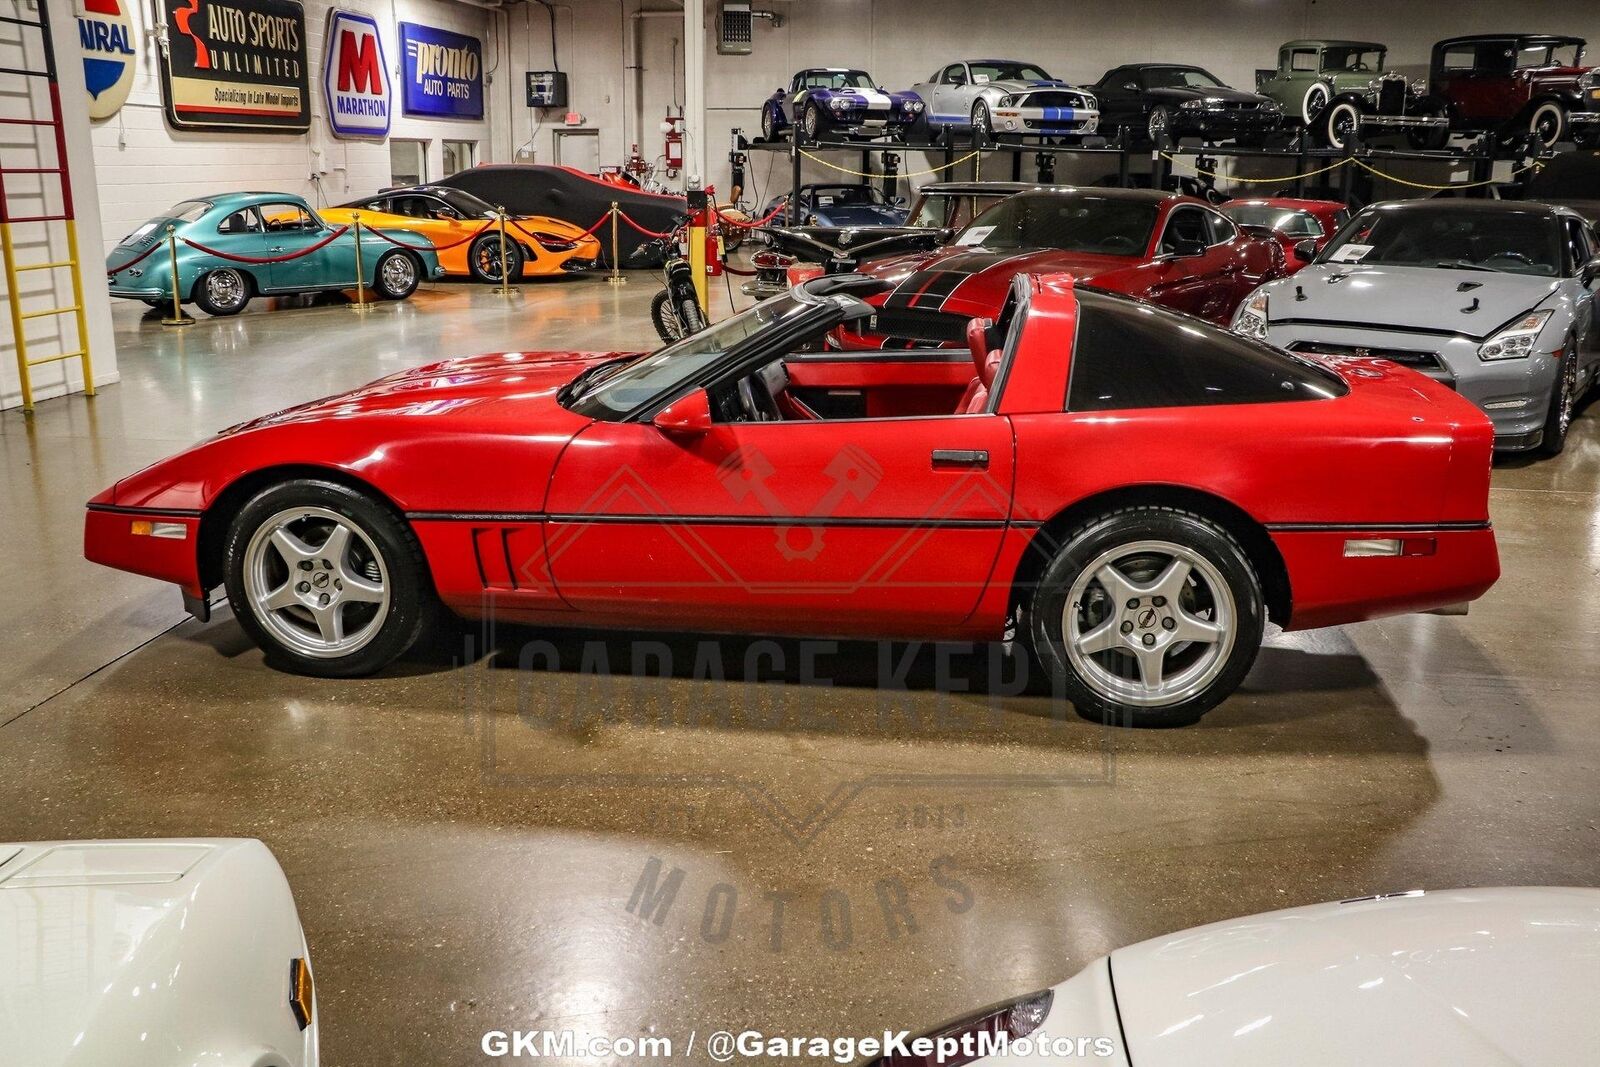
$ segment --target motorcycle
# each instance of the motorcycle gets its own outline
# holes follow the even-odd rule
[[[640,245],[630,258],[646,259],[659,254],[662,258],[665,287],[653,296],[650,312],[652,322],[662,341],[669,344],[703,330],[707,324],[706,312],[700,303],[694,284],[693,272],[684,248],[683,229],[682,224],[669,235]]]

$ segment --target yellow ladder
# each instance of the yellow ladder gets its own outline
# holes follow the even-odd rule
[[[0,23],[39,31],[45,63],[44,70],[0,66],[0,75],[45,79],[52,116],[48,119],[0,117],[0,125],[51,128],[55,147],[55,165],[18,168],[0,166],[0,253],[3,257],[10,316],[19,375],[23,411],[33,412],[31,368],[72,359],[80,359],[85,395],[95,395],[74,212],[61,105],[47,4],[40,2],[37,21],[16,16],[0,15]],[[35,215],[17,215],[11,210],[5,180],[7,175],[36,174],[44,181],[52,174],[59,183],[62,208],[58,214],[45,210]],[[61,269],[71,271],[72,304],[23,312],[19,278],[24,273]],[[14,225],[64,225],[66,258],[18,264],[13,229]],[[76,350],[35,357],[29,354],[25,331],[28,320],[74,315],[78,341]],[[47,228],[46,247],[51,244]]]

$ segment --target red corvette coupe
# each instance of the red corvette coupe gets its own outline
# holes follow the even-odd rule
[[[846,275],[815,279],[652,354],[508,353],[436,363],[242,425],[121,481],[88,503],[85,540],[88,559],[179,584],[193,612],[207,618],[209,592],[222,585],[241,625],[275,661],[300,672],[339,677],[376,671],[409,649],[436,604],[474,616],[491,597],[501,618],[535,624],[993,641],[1013,625],[1081,714],[1116,723],[1189,722],[1230,694],[1251,666],[1268,619],[1293,629],[1455,605],[1483,594],[1499,573],[1486,504],[1492,435],[1488,419],[1446,387],[1382,359],[1304,360],[1141,302],[1074,287],[1068,276],[1019,276],[993,322],[974,320],[967,351],[844,353],[820,349],[829,330],[868,318],[881,281]]]
[[[1289,273],[1296,271],[1312,260],[1351,216],[1351,212],[1344,204],[1333,201],[1290,198],[1234,199],[1219,206],[1219,210],[1236,223],[1271,230],[1283,247]]]
[[[894,285],[890,291],[868,301],[879,310],[867,323],[840,331],[835,341],[845,349],[914,347],[924,343],[961,344],[969,317],[995,315],[1015,275],[1027,272],[1067,272],[1080,284],[1134,296],[1226,326],[1238,305],[1260,284],[1287,274],[1284,252],[1269,231],[1242,229],[1203,199],[1145,190],[1041,188],[1014,195],[983,212],[942,249],[875,261],[861,269]]]

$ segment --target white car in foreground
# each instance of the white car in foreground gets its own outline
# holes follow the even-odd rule
[[[0,1064],[46,1067],[314,1067],[318,1060],[315,1002],[306,945],[288,883],[272,854],[258,840],[150,840],[0,844]]]
[[[1588,1063],[1600,1046],[1600,889],[1508,888],[1404,894],[1309,906],[1212,924],[1119,949],[1053,989],[1000,1006],[928,1034],[934,1041],[986,1034],[990,1051],[1004,1035],[1005,1053],[884,1056],[885,1065],[1095,1063],[1127,1067],[1187,1067],[1222,1064],[1238,1067],[1401,1064],[1475,1067]]]

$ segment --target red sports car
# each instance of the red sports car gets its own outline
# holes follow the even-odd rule
[[[1292,273],[1309,263],[1352,214],[1344,204],[1333,201],[1290,198],[1234,199],[1219,206],[1219,210],[1239,225],[1253,226],[1273,231],[1282,246],[1287,262],[1287,272]]]
[[[855,353],[820,350],[827,332],[871,316],[876,280],[848,274],[815,279],[652,354],[506,353],[436,363],[242,425],[121,481],[89,502],[84,543],[90,560],[174,582],[200,618],[220,585],[245,631],[280,665],[313,675],[344,676],[375,672],[411,647],[435,605],[532,624],[994,641],[1013,626],[1080,713],[1113,723],[1170,724],[1193,720],[1235,689],[1252,663],[1268,619],[1293,630],[1455,605],[1481,595],[1499,575],[1486,501],[1493,432],[1485,416],[1446,387],[1382,359],[1302,359],[1150,305],[1074,286],[1069,276],[1019,276],[993,322],[970,323],[967,350]]]
[[[913,347],[930,342],[960,345],[969,318],[995,315],[1015,275],[1026,272],[1067,272],[1083,285],[1137,297],[1226,326],[1238,305],[1260,284],[1287,274],[1284,252],[1268,231],[1242,229],[1202,199],[1145,190],[1042,188],[1016,194],[984,211],[942,249],[876,261],[861,270],[893,284],[892,290],[868,301],[879,309],[871,321],[840,331],[835,341],[845,349]]]

